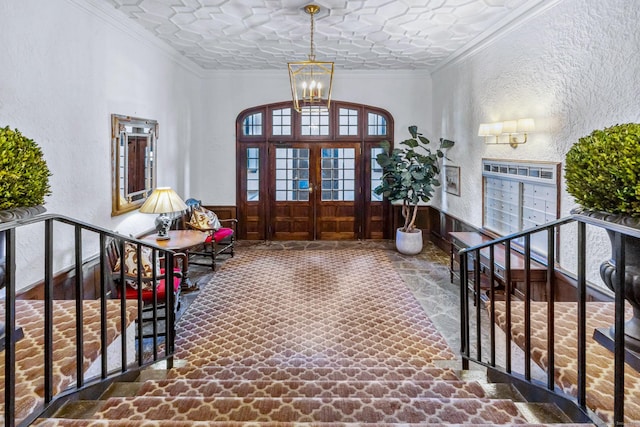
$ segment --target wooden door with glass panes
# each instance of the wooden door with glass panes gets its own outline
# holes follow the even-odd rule
[[[330,109],[307,109],[298,114],[288,102],[265,105],[244,110],[237,118],[237,179],[238,235],[240,239],[263,240],[325,240],[387,238],[391,237],[389,203],[373,193],[382,174],[375,161],[382,140],[392,141],[393,127],[390,115],[384,110],[359,104],[333,101]]]
[[[270,192],[271,196],[271,238],[275,240],[333,240],[356,239],[359,228],[356,205],[359,186],[357,179],[360,173],[358,165],[359,159],[359,144],[351,144],[318,142],[310,143],[275,144],[270,147],[270,169],[273,173]]]

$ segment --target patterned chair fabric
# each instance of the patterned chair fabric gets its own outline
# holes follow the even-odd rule
[[[214,271],[216,270],[216,260],[219,255],[224,254],[228,254],[232,257],[234,256],[235,234],[237,219],[227,219],[219,220],[215,213],[201,206],[201,200],[189,199],[185,202],[188,206],[186,227],[208,233],[202,251],[190,251],[189,255],[197,258],[203,256],[211,259],[210,263],[204,263],[196,261],[189,261],[194,264],[211,266]]]
[[[166,270],[161,265],[164,259],[158,259],[155,268],[152,262],[152,249],[144,246],[140,247],[139,252],[136,245],[130,242],[124,242],[124,257],[120,257],[119,250],[119,243],[115,240],[111,240],[107,246],[107,258],[111,268],[113,279],[116,285],[116,296],[120,299],[124,287],[120,285],[121,277],[121,269],[124,268],[125,286],[124,285],[125,299],[137,299],[140,287],[143,305],[150,309],[154,299],[154,291],[153,271],[156,271],[155,287],[156,291],[156,300],[159,305],[163,305],[166,300]],[[173,289],[175,300],[174,311],[179,310],[180,300],[180,293],[183,274],[183,268],[174,266]],[[173,255],[182,266],[186,261],[186,255],[178,253]],[[138,258],[140,258],[141,270],[141,284],[138,283]]]

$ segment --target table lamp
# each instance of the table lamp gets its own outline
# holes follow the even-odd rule
[[[157,187],[146,200],[140,209],[140,213],[160,214],[158,218],[160,225],[156,240],[169,240],[168,230],[171,224],[172,220],[167,214],[186,210],[187,206],[179,196],[169,187]]]

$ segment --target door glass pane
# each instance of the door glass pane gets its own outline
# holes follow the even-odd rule
[[[259,148],[247,148],[247,201],[259,201]]]
[[[338,149],[322,149],[321,170],[322,183],[321,184],[322,192],[321,197],[323,201],[354,201],[355,175],[354,171],[355,165],[355,148],[340,148]]]
[[[277,148],[275,153],[276,159],[276,201],[309,201],[309,149],[285,148]]]
[[[383,199],[382,195],[378,195],[373,191],[381,182],[382,173],[382,169],[376,160],[377,155],[383,152],[383,149],[379,147],[374,147],[376,148],[371,148],[371,201],[382,201]]]

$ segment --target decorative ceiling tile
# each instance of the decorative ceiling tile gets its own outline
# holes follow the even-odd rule
[[[335,60],[337,69],[431,69],[470,44],[486,31],[500,28],[535,6],[555,0],[323,0],[318,2],[321,8],[315,18],[314,40],[317,60]],[[205,69],[231,70],[236,69],[280,69],[288,62],[307,58],[310,47],[310,17],[302,10],[311,0],[96,0],[105,2],[121,12],[123,19],[130,19]]]

